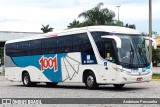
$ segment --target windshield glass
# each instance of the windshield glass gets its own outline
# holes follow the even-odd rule
[[[120,65],[128,67],[141,67],[148,66],[150,64],[150,60],[149,56],[148,47],[146,44],[145,40],[144,40],[143,36],[139,35],[135,35],[117,34],[113,34],[105,32],[93,32],[91,33],[96,44],[100,55],[102,58],[116,63],[116,61],[118,61]],[[113,39],[103,38],[100,37],[106,35],[114,35],[120,37],[122,44],[121,48],[116,49],[115,43]]]
[[[138,35],[131,35],[133,36],[125,35],[119,35],[119,36],[121,39],[122,43],[122,47],[119,49],[118,50],[118,56],[119,60],[122,65],[129,65],[133,67],[139,67],[146,66],[150,64],[150,60],[149,55],[148,48],[143,37],[144,36]]]

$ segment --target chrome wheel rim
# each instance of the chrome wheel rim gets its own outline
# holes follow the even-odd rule
[[[90,87],[92,87],[94,83],[94,79],[93,76],[89,76],[87,79],[87,85]]]
[[[24,84],[27,85],[28,84],[29,78],[30,77],[26,76],[24,78]]]

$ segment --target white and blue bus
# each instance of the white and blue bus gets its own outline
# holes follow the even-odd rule
[[[94,89],[98,87],[98,85],[106,85],[110,84],[116,86],[114,87],[120,88],[129,83],[135,83],[148,82],[151,80],[152,74],[151,67],[152,69],[152,64],[149,57],[148,47],[146,44],[146,40],[152,40],[156,47],[155,40],[151,38],[142,36],[139,32],[133,29],[121,27],[113,26],[91,26],[89,27],[77,28],[65,30],[60,32],[48,33],[30,37],[19,39],[7,41],[5,45],[5,75],[8,80],[15,81],[22,81],[25,86],[31,86],[41,82],[48,84],[46,85],[54,86],[61,82],[71,82],[84,83],[88,89]]]

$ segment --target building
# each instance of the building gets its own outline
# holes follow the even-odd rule
[[[157,46],[157,48],[160,48],[160,36],[157,36],[155,40],[156,40]]]
[[[4,45],[7,40],[11,40],[25,37],[29,36],[33,36],[39,34],[43,34],[39,32],[16,32],[4,31],[0,31],[0,47],[4,47]]]
[[[4,45],[6,41],[16,39],[25,37],[30,36],[38,35],[39,34],[43,34],[39,32],[19,32],[5,31],[0,31],[0,66],[3,65],[4,60],[3,62],[4,57],[3,59],[4,54],[3,56],[4,50],[3,52],[4,48]]]

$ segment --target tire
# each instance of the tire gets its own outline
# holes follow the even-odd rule
[[[36,83],[31,82],[30,78],[29,73],[28,74],[27,72],[23,74],[22,77],[22,81],[24,86],[28,87],[36,85]]]
[[[58,82],[46,82],[47,86],[52,87],[59,85],[58,84]]]
[[[89,72],[86,77],[85,80],[85,84],[88,89],[95,89],[99,86],[98,85],[96,81],[96,79],[94,73],[90,72]]]
[[[115,88],[120,89],[126,84],[113,84]]]

